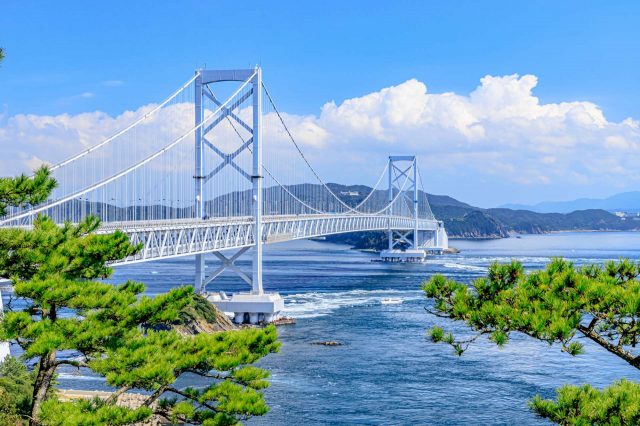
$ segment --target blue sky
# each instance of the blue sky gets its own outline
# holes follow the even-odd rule
[[[265,79],[282,109],[292,114],[320,114],[321,107],[332,99],[338,106],[346,99],[359,97],[414,79],[427,85],[429,93],[453,92],[468,97],[483,76],[536,75],[538,84],[533,91],[542,104],[587,101],[597,106],[609,122],[618,123],[628,117],[640,118],[640,36],[637,24],[640,10],[638,2],[542,1],[536,2],[484,1],[433,2],[429,1],[365,1],[279,2],[127,1],[91,2],[7,0],[0,15],[0,44],[8,55],[0,69],[0,126],[18,114],[55,115],[101,110],[113,116],[163,98],[192,75],[195,67],[234,68],[262,64]],[[587,159],[573,167],[575,172],[590,178],[569,191],[558,188],[572,179],[512,181],[493,174],[483,175],[480,166],[448,177],[443,170],[433,181],[432,192],[447,193],[481,205],[569,198],[575,196],[604,196],[619,190],[631,190],[640,183],[635,176],[615,176],[610,179],[628,183],[614,188],[608,181],[597,182],[597,170],[590,171]],[[436,155],[435,150],[424,149],[423,162]],[[496,189],[478,193],[487,185],[496,185]],[[635,134],[625,136],[635,144]]]

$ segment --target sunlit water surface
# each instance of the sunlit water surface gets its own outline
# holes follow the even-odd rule
[[[419,289],[422,281],[439,272],[466,283],[483,275],[491,262],[518,259],[529,269],[541,269],[553,256],[564,256],[579,265],[624,257],[640,259],[640,233],[562,233],[489,241],[451,241],[452,245],[462,250],[459,254],[431,257],[427,263],[419,265],[373,263],[375,255],[324,242],[300,241],[268,246],[265,251],[264,282],[267,290],[280,292],[285,298],[286,315],[298,318],[297,325],[280,327],[281,351],[260,361],[259,365],[271,371],[271,387],[264,393],[272,410],[265,416],[246,422],[253,425],[316,424],[422,424],[447,425],[475,424],[498,425],[529,425],[546,424],[527,409],[527,400],[537,393],[552,398],[555,388],[565,383],[589,383],[601,387],[623,377],[640,381],[640,372],[585,340],[586,354],[574,358],[561,352],[558,346],[550,346],[521,335],[512,335],[511,343],[502,349],[484,340],[475,344],[460,358],[454,355],[450,347],[431,343],[425,338],[425,331],[435,323],[460,334],[467,332],[463,326],[430,316],[424,308],[427,304]],[[193,281],[193,258],[184,258],[118,268],[111,281],[138,280],[147,283],[149,295],[162,293],[173,287]],[[67,370],[60,375],[60,386],[78,389],[105,388],[100,378]],[[224,275],[210,285],[209,291],[245,291],[245,285],[233,275]],[[310,343],[334,339],[345,345],[335,347],[318,346]],[[390,297],[402,299],[403,304],[380,304],[381,299]],[[203,384],[187,377],[183,384]],[[217,266],[212,258],[209,271]],[[250,263],[240,261],[241,266],[248,267]]]

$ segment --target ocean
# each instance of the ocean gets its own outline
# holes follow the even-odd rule
[[[575,357],[562,353],[560,349],[518,334],[502,349],[484,339],[477,342],[461,357],[457,357],[449,346],[430,343],[425,331],[435,324],[462,335],[469,332],[463,325],[435,317],[424,311],[428,303],[420,290],[421,283],[437,272],[467,283],[485,274],[489,263],[518,259],[529,270],[542,268],[552,257],[562,256],[579,265],[626,257],[640,260],[640,233],[613,232],[609,233],[563,233],[484,241],[451,240],[451,245],[461,250],[459,254],[432,256],[425,264],[389,264],[372,262],[377,255],[353,250],[347,246],[317,241],[299,241],[266,246],[263,283],[267,291],[279,291],[285,298],[285,315],[298,318],[296,325],[278,327],[282,350],[261,360],[258,365],[271,372],[271,385],[264,393],[271,410],[267,415],[247,421],[247,425],[333,425],[348,424],[369,425],[388,424],[435,425],[543,425],[549,423],[536,417],[527,407],[527,401],[536,394],[553,398],[555,389],[565,383],[575,384],[590,383],[601,388],[621,378],[640,381],[640,372],[584,339],[586,353]],[[173,287],[193,282],[194,269],[192,257],[119,267],[110,281],[117,282],[133,279],[146,283],[150,295],[162,293]],[[59,380],[61,387],[77,389],[105,389],[100,378],[70,369],[62,371]],[[245,291],[247,285],[234,275],[226,274],[210,284],[208,291]],[[320,346],[311,343],[328,340],[339,341],[341,346]],[[402,304],[381,304],[381,300],[390,297],[402,299]],[[207,264],[209,271],[217,267],[212,255]],[[199,384],[186,377],[181,384]],[[237,262],[242,267],[249,268],[249,261]]]

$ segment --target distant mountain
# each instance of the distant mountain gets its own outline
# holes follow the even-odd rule
[[[640,230],[640,217],[621,218],[603,209],[586,209],[564,213],[542,213],[529,210],[502,208],[483,209],[466,204],[448,196],[427,194],[431,208],[436,218],[443,221],[448,234],[452,238],[469,238],[476,239],[505,238],[512,234],[538,234],[561,231],[595,231]],[[384,231],[332,235],[327,237],[328,241],[346,243],[360,249],[382,249],[386,247],[387,241]],[[362,197],[371,190],[360,187]],[[335,189],[351,189],[337,185]]]
[[[510,204],[506,204],[500,207],[518,210],[528,210],[540,213],[568,213],[579,210],[600,209],[612,212],[620,211],[629,212],[640,212],[640,191],[633,191],[616,194],[605,199],[584,198],[568,201],[550,201],[538,203],[534,205]]]
[[[466,203],[457,200],[449,196],[443,195],[439,195],[427,194],[428,200],[430,205],[433,206],[443,207],[448,206],[452,207],[469,208],[474,208],[474,207]]]
[[[640,229],[640,217],[628,218],[621,218],[605,210],[599,209],[592,209],[576,211],[569,213],[541,213],[528,210],[516,210],[504,208],[483,209],[460,203],[460,205],[440,204],[429,196],[433,213],[439,220],[443,220],[448,233],[451,237],[466,238],[501,238],[513,233],[537,234],[558,231],[567,231],[586,230],[597,231],[620,230],[635,230]]]

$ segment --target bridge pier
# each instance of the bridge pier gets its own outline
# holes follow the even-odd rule
[[[385,262],[389,262],[410,263],[420,263],[425,261],[427,257],[426,251],[422,249],[411,249],[403,250],[394,249],[390,250],[383,250],[380,254],[380,259]]]
[[[208,278],[204,279],[204,255],[202,255],[203,263],[202,274],[199,276],[196,262],[196,281],[202,280],[200,285],[196,282],[196,289],[221,311],[233,314],[233,320],[237,323],[248,323],[252,324],[272,322],[284,308],[284,301],[278,293],[266,293],[259,289],[253,289],[249,292],[234,293],[229,297],[224,292],[214,293],[206,293],[206,286],[226,270],[230,269],[251,286],[254,280],[238,267],[235,262],[240,256],[248,251],[252,247],[244,247],[229,257],[219,252],[212,252],[222,263]],[[260,267],[259,273],[263,272]]]
[[[195,276],[194,287],[198,293],[202,293],[205,286],[205,259],[204,254],[197,254],[195,257]]]

